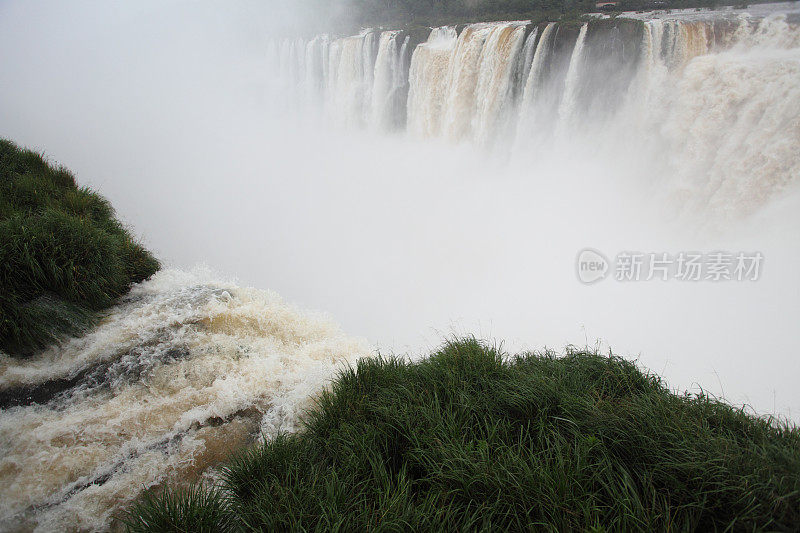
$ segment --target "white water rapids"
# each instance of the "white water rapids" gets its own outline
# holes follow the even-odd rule
[[[517,21],[434,28],[426,35],[396,29],[364,30],[355,35],[276,38],[238,18],[230,26],[214,11],[159,17],[132,13],[125,24],[99,23],[119,15],[93,4],[83,23],[65,24],[62,12],[11,27],[18,13],[7,6],[0,23],[1,67],[15,83],[0,86],[0,135],[43,150],[109,198],[121,215],[169,267],[132,291],[88,336],[66,342],[27,362],[0,358],[0,531],[101,530],[146,487],[198,479],[234,448],[280,430],[294,430],[301,412],[340,365],[376,350],[422,354],[453,332],[503,341],[508,351],[587,344],[637,359],[681,390],[704,390],[796,421],[800,408],[795,332],[800,315],[800,189],[800,10],[792,3],[738,10],[634,14],[614,20],[534,25]],[[765,255],[763,277],[756,282],[618,282],[611,278],[587,287],[575,278],[575,256],[585,246],[605,252],[758,251]],[[299,311],[271,292],[247,287],[271,288],[302,307],[329,311],[343,330],[324,315]],[[236,283],[193,267],[199,261],[240,277]]]
[[[223,460],[235,449],[252,443],[258,435],[270,436],[279,431],[293,431],[303,410],[339,366],[369,354],[368,344],[344,336],[327,317],[297,311],[271,292],[239,287],[230,282],[220,282],[203,270],[187,273],[168,269],[134,288],[93,333],[43,353],[31,361],[21,363],[3,356],[0,360],[0,381],[3,385],[0,408],[0,528],[4,530],[106,530],[114,512],[130,503],[142,489],[165,483],[197,479],[207,467]]]

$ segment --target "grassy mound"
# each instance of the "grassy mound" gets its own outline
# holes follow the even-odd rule
[[[344,371],[308,415],[304,432],[279,437],[237,456],[224,468],[222,485],[213,489],[171,490],[147,494],[125,518],[129,531],[336,530],[440,531],[487,530],[615,531],[640,530],[794,530],[800,522],[800,429],[754,417],[706,396],[673,395],[660,380],[622,359],[575,351],[563,357],[529,354],[506,360],[494,349],[471,339],[449,343],[423,362],[412,363],[396,359],[361,360],[355,369]]]
[[[158,270],[159,262],[139,245],[116,218],[109,202],[87,188],[78,187],[69,171],[49,165],[40,154],[19,148],[9,141],[0,139],[0,351],[19,356],[28,355],[52,342],[62,335],[78,333],[91,323],[96,312],[109,306],[134,283],[144,280]]]

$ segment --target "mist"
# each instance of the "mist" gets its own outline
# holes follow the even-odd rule
[[[502,343],[508,351],[587,345],[638,360],[680,390],[703,390],[756,410],[798,419],[800,395],[794,382],[800,371],[793,337],[800,318],[800,248],[795,232],[800,222],[800,195],[795,181],[755,207],[730,201],[721,209],[692,204],[671,188],[670,164],[661,161],[673,145],[638,153],[597,139],[621,140],[621,132],[600,131],[590,121],[583,125],[586,134],[542,152],[525,147],[477,149],[471,144],[417,138],[400,132],[381,134],[335,125],[310,108],[296,109],[284,95],[267,52],[272,37],[304,18],[286,4],[208,3],[7,2],[0,3],[0,136],[46,153],[50,159],[73,170],[79,182],[97,189],[111,201],[120,216],[168,266],[187,269],[201,263],[246,285],[272,289],[299,306],[327,312],[350,334],[361,336],[382,352],[421,354],[449,336],[470,334]],[[765,256],[763,274],[757,282],[604,282],[585,286],[575,277],[577,252],[589,246],[611,257],[620,252],[759,251]]]

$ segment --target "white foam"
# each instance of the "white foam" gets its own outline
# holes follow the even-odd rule
[[[101,362],[117,362],[118,372],[98,385],[84,384],[43,405],[15,407],[0,412],[0,530],[24,523],[40,532],[70,529],[102,530],[108,528],[112,515],[134,499],[142,489],[165,481],[187,480],[229,451],[254,439],[256,435],[296,430],[301,412],[341,365],[371,352],[365,342],[345,336],[329,318],[320,314],[303,312],[283,302],[277,294],[215,280],[208,271],[165,270],[132,290],[126,302],[112,309],[107,319],[93,333],[48,351],[27,364],[5,359],[0,384],[3,388],[24,384],[33,385],[75,374]]]

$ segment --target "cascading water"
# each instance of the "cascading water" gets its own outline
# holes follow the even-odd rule
[[[332,104],[330,108],[336,121],[346,126],[361,126],[367,123],[372,96],[374,73],[374,32],[367,31],[357,36],[348,37],[340,41],[336,55],[329,64],[331,80],[331,92]]]
[[[800,158],[794,146],[800,135],[800,108],[794,103],[800,95],[800,40],[797,26],[788,24],[785,16],[770,16],[757,21],[742,15],[733,24],[712,24],[701,21],[645,21],[642,61],[639,67],[640,78],[632,85],[627,104],[627,117],[638,116],[634,124],[656,130],[660,151],[671,155],[665,164],[671,180],[672,192],[688,211],[710,211],[728,219],[753,212],[800,175]]]
[[[328,35],[317,36],[308,41],[285,40],[280,46],[279,73],[283,83],[288,86],[287,94],[289,98],[298,94],[303,96],[302,104],[312,113],[317,113],[321,104],[334,123],[346,127],[361,127],[366,126],[385,131],[399,128],[405,125],[408,79],[407,55],[409,36],[400,31],[392,30],[379,33],[366,29],[359,35],[335,39],[331,39]],[[293,60],[296,48],[303,50],[302,58]],[[302,90],[298,92],[297,87],[302,85]]]
[[[305,45],[304,66],[305,64],[304,81],[305,97],[307,102],[312,105],[318,102],[318,98],[321,92],[323,86],[325,75],[323,68],[326,63],[326,53],[328,45],[328,37],[324,35],[315,37]]]
[[[798,23],[785,13],[755,15],[727,13],[693,12],[600,19],[584,24],[552,23],[530,27],[527,22],[472,23],[458,32],[452,27],[434,28],[426,41],[415,46],[410,62],[405,60],[408,36],[396,30],[383,31],[373,60],[373,31],[331,42],[326,81],[306,74],[307,85],[321,88],[336,123],[347,126],[368,124],[379,130],[406,128],[413,137],[441,137],[451,141],[470,141],[525,158],[557,143],[613,152],[626,143],[628,153],[650,153],[649,163],[662,165],[659,174],[670,176],[670,194],[684,202],[688,189],[696,205],[708,204],[724,218],[726,210],[751,211],[796,177],[800,158],[789,139],[798,122],[796,70],[800,52]],[[294,52],[302,45],[290,40],[280,46],[282,71],[291,74],[326,62],[311,56],[322,54],[320,47],[309,45],[303,58]]]
[[[0,359],[0,450],[0,530],[107,530],[113,514],[128,504],[145,488],[168,482],[190,481],[258,436],[293,430],[312,397],[343,363],[370,353],[364,342],[347,338],[325,317],[301,312],[283,303],[276,294],[218,281],[203,271],[187,273],[172,270],[159,273],[151,280],[136,287],[93,333],[46,352],[31,361],[20,362],[4,356]]]
[[[534,56],[537,50],[537,46],[539,34],[539,27],[534,27],[526,39],[525,42],[522,54],[522,66],[519,72],[519,77],[518,84],[519,88],[524,88],[533,65]],[[516,98],[519,95],[515,94]]]
[[[556,23],[549,23],[544,29],[535,47],[531,65],[523,79],[525,80],[524,89],[521,98],[520,115],[518,128],[523,128],[518,134],[518,138],[533,137],[533,130],[537,121],[532,118],[536,110],[539,93],[543,84],[544,74],[551,45],[551,37],[556,27]]]
[[[405,101],[407,97],[407,83],[404,59],[407,50],[408,36],[402,36],[400,31],[386,31],[381,33],[374,71],[374,85],[372,93],[370,126],[378,130],[393,130],[402,126],[405,119]]]
[[[413,54],[410,65],[407,122],[410,133],[420,137],[439,135],[441,131],[443,114],[447,95],[447,85],[450,57],[456,45],[457,35],[454,27],[442,27],[432,30],[427,41],[417,46]]]
[[[446,86],[442,136],[451,140],[460,140],[466,138],[471,131],[472,120],[476,112],[477,101],[476,92],[481,64],[484,56],[484,44],[494,29],[490,24],[475,24],[466,27],[458,37],[454,51],[450,58]]]
[[[485,44],[480,64],[475,98],[476,107],[472,122],[472,129],[476,140],[482,144],[487,144],[499,135],[498,129],[500,125],[509,123],[505,114],[509,110],[512,100],[515,76],[520,68],[518,60],[523,45],[525,30],[525,24],[504,24],[493,28]]]
[[[564,85],[564,92],[562,96],[558,111],[558,130],[557,135],[571,130],[572,122],[575,117],[576,112],[579,77],[581,73],[584,60],[583,55],[588,23],[584,23],[581,28],[572,53]]]

